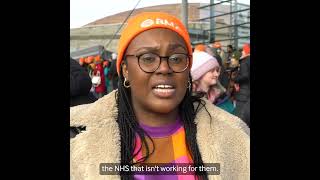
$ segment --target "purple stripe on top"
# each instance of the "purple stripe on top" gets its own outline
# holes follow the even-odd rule
[[[182,123],[180,117],[178,117],[175,123],[168,125],[156,127],[149,126],[141,123],[139,123],[141,128],[145,131],[152,137],[164,137],[169,136],[175,133],[182,125]]]

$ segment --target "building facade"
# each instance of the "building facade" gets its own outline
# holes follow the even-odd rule
[[[70,52],[78,51],[89,47],[101,45],[105,47],[105,49],[112,52],[116,52],[121,31],[125,25],[121,25],[131,11],[126,11],[100,19],[79,28],[70,29]],[[210,42],[206,42],[209,38],[209,31],[207,31],[210,27],[210,20],[201,21],[202,18],[208,17],[210,13],[209,9],[204,9],[198,8],[206,4],[196,3],[189,3],[188,8],[188,27],[191,40],[193,45],[200,43],[212,43]],[[223,27],[231,25],[233,21],[230,15],[215,18],[215,28],[222,28],[220,29],[215,31],[215,39],[218,40],[228,39],[232,33],[231,28],[223,28]],[[181,4],[170,4],[168,5],[163,5],[148,7],[137,9],[133,12],[132,16],[141,12],[153,12],[151,11],[160,12],[158,11],[169,13],[181,19]],[[226,5],[219,5],[214,8],[217,13],[230,12],[230,6]],[[231,43],[231,41],[221,41],[221,43],[224,47]],[[237,32],[244,34],[248,34],[247,30],[242,30],[242,29]],[[238,20],[244,21],[245,20],[240,14]]]

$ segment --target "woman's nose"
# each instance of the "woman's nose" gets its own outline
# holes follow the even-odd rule
[[[170,68],[168,63],[168,59],[167,57],[165,58],[160,58],[160,63],[159,67],[156,72],[159,73],[166,74],[171,73],[173,72],[171,68]]]
[[[214,74],[215,76],[219,76],[219,72],[216,70],[214,70]]]

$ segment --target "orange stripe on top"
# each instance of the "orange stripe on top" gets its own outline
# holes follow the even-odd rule
[[[187,156],[191,163],[192,161],[192,159],[187,147],[187,145],[185,139],[185,131],[183,127],[182,127],[172,136],[172,140],[174,144],[174,159],[177,159],[183,156]]]

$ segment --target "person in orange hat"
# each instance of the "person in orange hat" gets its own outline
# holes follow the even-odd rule
[[[250,128],[250,45],[248,44],[244,44],[243,46],[242,55],[239,61],[240,62],[240,66],[239,71],[237,75],[234,80],[235,84],[234,84],[236,91],[235,95],[236,106],[235,111],[235,115],[236,115],[246,122],[246,123]]]
[[[96,95],[97,93],[98,98],[102,98],[106,93],[106,86],[105,82],[104,69],[102,61],[100,58],[100,56],[96,56],[94,59],[94,63],[95,67],[93,71],[93,76],[99,76],[101,81],[100,82],[99,84],[95,84],[94,88],[95,90]]]
[[[87,64],[91,64],[94,60],[94,57],[92,56],[88,56],[90,57],[87,57],[85,61]]]
[[[102,59],[99,54],[95,56],[91,56],[93,59],[93,63],[92,63],[94,66],[92,73],[92,77],[95,76],[96,76],[100,77],[100,81],[101,80],[99,84],[94,84],[94,90],[97,95],[98,98],[100,98],[104,96],[106,92],[105,82],[104,69]]]
[[[85,126],[87,130],[70,140],[70,154],[71,165],[70,170],[72,179],[102,179],[101,174],[109,174],[99,167],[100,162],[117,163],[129,167],[133,165],[151,165],[149,163],[162,163],[163,166],[171,165],[189,164],[198,167],[193,171],[189,171],[188,175],[175,172],[160,173],[146,176],[145,172],[132,171],[128,172],[121,171],[119,175],[107,176],[113,179],[210,179],[214,178],[213,172],[200,171],[199,167],[203,167],[205,163],[221,163],[219,178],[224,179],[230,179],[245,180],[249,179],[250,156],[249,151],[249,128],[238,118],[213,105],[205,99],[192,95],[192,80],[190,70],[193,66],[192,47],[187,29],[179,19],[169,14],[158,12],[145,12],[137,15],[129,20],[127,25],[123,30],[119,41],[117,61],[117,72],[119,76],[119,88],[92,104],[70,108],[70,126]]]
[[[213,47],[216,48],[221,48],[222,47],[220,42],[215,42],[214,44],[213,42]]]
[[[250,56],[250,45],[248,44],[244,44],[243,47],[241,59],[246,58],[244,57]]]
[[[79,63],[82,67],[84,65],[85,61],[85,60],[82,56],[79,60]]]
[[[101,59],[100,55],[98,55],[94,57],[94,61],[97,65],[97,63],[102,63],[102,59]]]
[[[91,85],[92,87],[91,80],[88,73],[85,69],[85,68],[81,66],[78,62],[70,57],[70,107],[80,105],[94,102],[97,99],[90,93]]]
[[[222,46],[220,42],[216,42],[211,45],[214,50],[214,54],[220,57],[221,58],[221,62],[226,58],[225,55],[224,51],[222,50]],[[223,63],[219,64],[222,65],[222,64]]]

